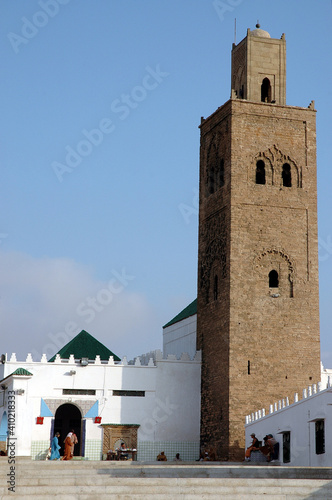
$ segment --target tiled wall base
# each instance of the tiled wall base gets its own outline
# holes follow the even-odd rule
[[[152,461],[156,460],[161,451],[164,451],[168,461],[174,460],[176,453],[180,453],[180,458],[183,460],[191,461],[199,459],[200,447],[200,442],[177,442],[163,441],[157,442],[143,441],[139,441],[138,446],[137,461]]]
[[[31,444],[31,458],[34,460],[46,460],[46,458],[50,445],[50,441],[48,440],[45,440],[41,441],[32,441]]]
[[[101,460],[102,458],[102,441],[100,440],[86,440],[85,443],[85,454],[84,458],[87,460]]]
[[[102,440],[86,440],[85,445],[85,460],[102,460]],[[31,448],[31,456],[33,460],[45,460],[47,455],[50,444],[49,441],[32,441]]]
[[[176,453],[180,453],[181,459],[191,461],[199,459],[200,442],[181,442],[161,441],[157,442],[143,441],[139,441],[138,444],[137,461],[152,461],[156,460],[158,454],[163,450],[169,462],[175,458]],[[85,460],[102,460],[102,440],[86,440],[85,445]],[[33,460],[45,460],[47,455],[50,444],[46,439],[45,441],[32,441],[31,446],[31,456]]]

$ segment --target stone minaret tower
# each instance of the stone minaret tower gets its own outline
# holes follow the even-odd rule
[[[314,102],[307,108],[286,105],[286,43],[284,34],[280,39],[274,39],[257,25],[255,30],[248,29],[246,38],[232,48],[232,87],[230,100],[201,122],[199,244],[198,269],[198,307],[197,348],[202,350],[201,441],[216,448],[218,459],[243,459],[245,415],[287,396],[292,398],[294,393],[320,380],[320,361],[316,179],[316,139]]]

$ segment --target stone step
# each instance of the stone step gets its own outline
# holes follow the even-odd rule
[[[0,460],[0,500],[13,496],[39,500],[52,498],[66,500],[93,500],[97,498],[134,499],[169,499],[180,497],[189,500],[225,498],[235,500],[257,500],[267,495],[275,500],[296,499],[332,499],[332,468],[277,467],[269,465],[259,466],[240,465],[225,463],[187,463],[175,464],[170,462],[162,465],[158,463],[83,461],[58,462],[22,460],[19,458],[15,463],[15,477],[16,489],[15,493],[9,492],[6,485],[9,466],[7,458]]]
[[[290,488],[297,488],[303,484],[307,487],[314,487],[328,484],[330,480],[315,480],[291,479],[283,480],[277,479],[231,478],[188,478],[170,477],[166,478],[132,477],[118,477],[94,475],[66,476],[58,475],[47,476],[41,477],[25,476],[18,474],[15,478],[16,483],[21,487],[32,486],[45,486],[56,487],[60,484],[64,486],[74,486],[78,485],[83,486],[108,486],[116,484],[127,485],[131,486],[132,483],[144,485],[145,484],[175,484],[180,479],[182,484],[197,485],[207,481],[209,485],[216,484],[226,486],[230,484],[237,484],[245,487],[266,488],[277,488],[281,484]],[[6,484],[8,477],[1,482],[2,486]]]
[[[85,461],[79,462],[72,461],[68,462],[56,461],[23,461],[17,460],[15,464],[16,473],[25,476],[37,474],[38,477],[49,476],[60,473],[62,477],[73,475],[83,475],[92,474],[105,475],[109,474],[113,477],[207,477],[213,478],[214,477],[250,478],[303,479],[323,479],[332,480],[332,469],[328,467],[321,468],[317,467],[286,467],[234,465],[201,465],[196,463],[191,465],[185,464],[177,464],[161,465],[156,462],[153,464],[146,464],[138,462],[111,462],[93,461],[89,462]],[[7,461],[1,461],[0,466],[0,478],[6,477],[10,466]]]
[[[17,486],[15,493],[9,493],[10,496],[19,496],[23,498],[36,498],[42,495],[49,498],[53,497],[77,499],[82,500],[86,498],[104,498],[108,497],[117,498],[166,498],[170,499],[179,497],[187,498],[238,498],[246,499],[251,498],[257,499],[267,495],[271,498],[275,499],[279,497],[283,499],[290,497],[307,498],[331,498],[332,489],[329,481],[306,481],[298,480],[298,485],[281,484],[281,480],[278,485],[270,485],[267,479],[265,485],[259,486],[253,482],[250,486],[247,482],[243,485],[240,479],[230,479],[225,483],[225,479],[205,479],[197,481],[190,479],[172,478],[155,480],[147,479],[138,480],[133,478],[128,478],[124,481],[118,478],[110,484],[82,486],[76,478],[77,485],[63,485],[60,477],[56,486]],[[7,491],[1,487],[0,498],[5,498]],[[252,492],[249,497],[248,491]]]

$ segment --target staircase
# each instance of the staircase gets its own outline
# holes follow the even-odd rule
[[[23,499],[50,500],[48,499],[75,500],[117,499],[125,500],[168,499],[183,499],[187,500],[202,499],[255,500],[268,497],[274,500],[299,499],[332,499],[332,468],[309,468],[262,465],[197,462],[165,463],[116,462],[73,460],[68,462],[56,461],[33,461],[27,458],[16,458],[15,467],[11,472],[7,457],[0,457],[0,500],[11,497],[19,497]],[[12,483],[16,492],[9,491],[7,482],[12,471]]]

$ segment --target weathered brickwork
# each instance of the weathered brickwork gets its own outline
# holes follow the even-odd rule
[[[244,446],[244,423],[245,415],[295,392],[301,392],[303,387],[320,379],[317,218],[315,109],[260,102],[260,98],[250,100],[232,98],[201,124],[200,187],[197,348],[202,349],[201,441],[216,447],[219,459],[242,459]],[[257,183],[258,161],[264,162],[264,183]],[[268,39],[270,45],[280,51],[280,40]],[[251,86],[258,85],[256,78],[249,78]],[[276,77],[278,81],[286,81],[284,74]],[[222,181],[217,168],[222,168]],[[251,60],[257,59],[251,52]]]
[[[278,104],[286,104],[286,42],[284,34],[279,40],[275,39],[267,38],[262,30],[263,36],[254,36],[254,33],[261,30],[252,31],[248,30],[247,35],[237,46],[233,44],[232,57],[232,87],[236,92],[238,98],[243,98],[252,101],[261,101],[261,84],[264,77],[269,78],[271,85],[271,99]]]

